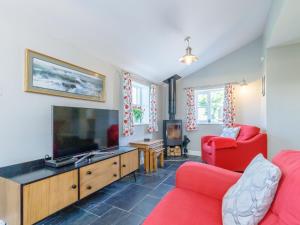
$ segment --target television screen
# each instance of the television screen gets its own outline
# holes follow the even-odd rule
[[[53,124],[53,157],[54,159],[76,155],[95,150],[100,150],[119,146],[119,137],[118,114],[118,110],[95,109],[81,108],[69,107],[53,106],[52,110]]]

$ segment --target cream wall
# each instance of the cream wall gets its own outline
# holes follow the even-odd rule
[[[211,64],[194,74],[182,79],[177,82],[177,118],[182,118],[185,124],[185,106],[186,100],[184,90],[187,87],[208,87],[223,84],[229,82],[240,82],[244,77],[250,85],[243,88],[236,86],[236,105],[237,111],[236,122],[246,124],[251,124],[259,126],[263,128],[265,118],[263,117],[262,110],[261,80],[262,72],[261,53],[262,55],[262,39],[260,38],[250,44]],[[222,129],[222,125],[208,125],[199,125],[198,131],[188,132],[184,132],[192,140],[189,146],[190,154],[200,155],[200,139],[202,135],[213,134],[217,135],[221,133]],[[167,118],[167,111],[164,111],[165,118]],[[167,101],[166,98],[164,101],[166,106]],[[165,86],[165,94],[167,88]]]
[[[43,35],[37,30],[31,30],[27,27],[22,25],[22,21],[6,20],[2,20],[0,15],[1,38],[0,36],[0,68],[1,68],[0,81],[0,167],[8,165],[42,158],[47,154],[51,154],[52,150],[51,123],[51,106],[55,105],[98,108],[115,109],[119,109],[120,103],[120,69],[108,63],[102,61],[92,56],[88,53],[58,39]],[[27,93],[23,91],[23,87],[25,56],[25,51],[26,47],[49,55],[98,72],[106,75],[107,93],[107,99],[105,103],[92,102],[37,94]],[[141,139],[146,136],[150,136],[146,130],[146,126],[139,126],[135,128],[135,135],[129,138],[121,137],[120,144],[125,145],[131,140]],[[160,133],[155,135],[160,136]]]
[[[299,101],[300,97],[300,43],[291,45],[272,48],[267,50],[266,64],[267,84],[267,123],[269,151],[269,156],[272,157],[282,149],[300,149],[299,129],[300,125],[300,118],[299,114],[300,110],[300,105]]]

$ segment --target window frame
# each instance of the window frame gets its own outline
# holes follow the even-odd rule
[[[138,123],[134,121],[134,125],[136,126],[143,125],[149,125],[150,121],[150,86],[148,85],[146,85],[137,81],[132,81],[132,97],[133,95],[133,88],[136,88],[138,91],[136,97],[138,101],[139,99],[139,103],[135,104],[132,101],[132,106],[140,106],[144,108],[144,113],[143,113],[145,117],[145,115],[146,109],[147,111],[147,119],[143,118],[141,122],[139,123],[138,121]],[[143,99],[146,98],[148,103],[144,104],[142,103],[144,102]],[[144,96],[146,92],[147,96]],[[143,89],[146,88],[146,90]],[[139,97],[137,96],[139,95]],[[138,93],[139,92],[139,94]]]
[[[211,107],[212,103],[211,98],[211,94],[212,92],[222,90],[225,94],[225,87],[223,86],[221,87],[220,87],[197,89],[195,91],[195,101],[196,119],[196,123],[199,125],[220,125],[224,124],[223,121],[223,114],[222,117],[222,121],[220,122],[212,122]],[[206,106],[207,111],[207,115],[208,119],[206,120],[198,120],[198,109],[202,107],[198,107],[198,98],[199,94],[203,94],[207,95],[207,100],[208,98],[207,104],[207,108]],[[224,99],[223,101],[223,106],[224,104]]]

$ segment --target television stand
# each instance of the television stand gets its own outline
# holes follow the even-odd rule
[[[131,147],[118,147],[113,154],[102,157],[91,158],[91,162],[83,161],[79,166],[71,165],[61,168],[50,168],[43,165],[43,159],[1,168],[0,169],[0,218],[10,225],[32,225],[68,206],[96,192],[110,184],[128,175],[134,175],[134,172],[139,169],[138,156],[138,149]]]

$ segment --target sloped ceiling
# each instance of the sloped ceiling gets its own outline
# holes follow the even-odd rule
[[[153,0],[64,0],[57,1],[48,0],[6,0],[0,2],[0,11],[1,19],[5,19],[9,23],[12,19],[30,28],[62,40],[88,52],[98,58],[153,81],[161,81],[176,73],[182,76],[186,76],[202,68],[206,65],[234,51],[259,37],[263,32],[271,2],[271,0]],[[187,66],[179,63],[178,58],[184,54],[185,46],[183,39],[188,35],[192,37],[191,44],[193,51],[200,59],[197,63]]]
[[[299,17],[300,13],[300,1],[282,0],[275,0],[272,6],[270,11],[269,20],[266,27],[266,32],[265,36],[266,40],[266,46],[268,48],[300,42],[300,21]]]

